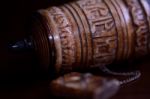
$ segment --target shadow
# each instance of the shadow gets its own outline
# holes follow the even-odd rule
[[[48,7],[54,5],[59,5],[66,2],[71,1],[69,0],[6,0],[2,0],[0,4],[1,9],[0,22],[0,69],[0,87],[13,87],[32,84],[33,83],[35,83],[40,80],[48,80],[47,74],[43,72],[38,64],[38,62],[35,53],[32,51],[21,52],[16,53],[9,50],[8,51],[8,47],[9,43],[15,42],[27,36],[28,36],[28,25],[31,17],[33,13],[39,9],[47,8]]]

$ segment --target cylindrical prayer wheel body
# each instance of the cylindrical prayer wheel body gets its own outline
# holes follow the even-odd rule
[[[147,0],[76,0],[76,1],[66,4],[59,6],[54,6],[43,10],[39,10],[37,15],[35,15],[32,28],[33,37],[35,48],[40,58],[42,65],[46,66],[47,69],[50,66],[54,66],[57,72],[66,71],[66,72],[71,71],[77,69],[86,69],[94,67],[103,66],[110,64],[115,61],[118,61],[128,59],[132,57],[139,57],[148,54],[150,47],[150,15],[150,7]]]

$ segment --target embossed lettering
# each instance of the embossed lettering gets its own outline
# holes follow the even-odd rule
[[[146,20],[145,14],[140,4],[137,0],[126,0],[127,3],[130,8],[132,17],[133,17],[133,21],[135,26],[136,26],[136,31],[135,29],[136,33],[136,46],[135,51],[136,49],[137,54],[144,55],[147,53],[148,39],[147,40],[148,34],[148,26]]]
[[[110,12],[110,11],[106,5],[103,1],[104,0],[89,0],[82,2],[82,1],[78,3],[83,9],[88,18],[89,22],[91,26],[92,36],[94,49],[93,56],[94,60],[94,64],[91,66],[96,66],[100,63],[105,65],[110,63],[115,57],[115,55],[117,47],[117,37],[114,22],[114,20]]]
[[[73,63],[74,63],[75,58],[74,55],[75,54],[74,51],[75,47],[74,43],[74,39],[72,34],[73,30],[72,32],[72,27],[68,20],[64,14],[61,10],[62,9],[54,7],[49,10],[53,17],[53,19],[55,22],[57,26],[58,31],[59,29],[60,40],[61,38],[62,53],[62,63],[63,67],[71,65]]]
[[[113,56],[114,58],[115,54],[115,50],[117,46],[116,44],[115,44],[117,40],[115,36],[113,35],[114,36],[107,37],[103,37],[95,39],[94,40],[94,46],[96,46],[96,48],[94,50],[94,58],[96,62],[101,62],[106,61],[105,59],[107,58],[107,61],[112,61],[111,60]]]

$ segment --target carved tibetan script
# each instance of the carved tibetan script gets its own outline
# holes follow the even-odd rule
[[[108,8],[105,3],[101,0],[88,0],[83,2],[81,1],[78,3],[83,9],[85,13],[86,14],[89,21],[91,27],[93,43],[94,51],[93,55],[94,61],[94,65],[99,65],[96,63],[105,64],[109,64],[115,57],[116,50],[117,44],[117,40],[115,26],[114,20]]]

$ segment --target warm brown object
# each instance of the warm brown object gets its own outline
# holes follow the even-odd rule
[[[46,69],[50,66],[54,66],[57,72],[57,73],[64,72],[72,71],[76,69],[81,69],[81,70],[94,67],[103,66],[107,65],[115,61],[118,61],[135,57],[139,57],[148,54],[150,47],[150,37],[149,39],[150,31],[150,7],[148,4],[147,0],[78,0],[71,3],[65,4],[61,6],[55,7],[54,6],[43,10],[38,11],[38,13],[35,17],[33,23],[33,38],[36,50],[40,58],[42,64]]]
[[[119,87],[119,82],[116,80],[109,80],[98,76],[94,76],[90,74],[89,74],[71,73],[57,79],[51,82],[50,87],[51,92],[54,96],[59,97],[66,99],[66,98],[69,99],[107,99],[111,96],[113,95],[118,91]]]

